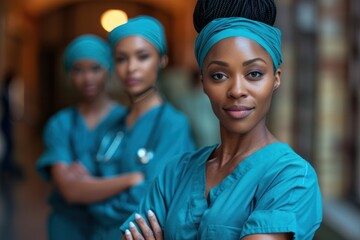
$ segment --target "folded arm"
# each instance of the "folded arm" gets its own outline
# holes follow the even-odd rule
[[[58,188],[65,199],[70,203],[80,203],[84,204],[93,203],[104,200],[117,194],[127,189],[128,188],[137,184],[143,180],[143,175],[140,173],[134,173],[124,174],[109,178],[101,178],[90,175],[86,169],[79,163],[68,164],[58,163],[51,166],[51,173],[53,181]]]

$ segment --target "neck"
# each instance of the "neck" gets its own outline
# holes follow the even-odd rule
[[[149,97],[150,99],[152,94],[153,96],[156,92],[157,94],[157,90],[156,86],[150,86],[150,87],[146,89],[142,92],[134,96],[130,96],[131,103],[134,105],[143,101],[146,101]]]
[[[105,94],[100,97],[96,99],[89,99],[81,100],[77,105],[80,112],[85,116],[92,113],[96,113],[101,112],[108,108],[113,103],[111,99],[106,95]]]
[[[269,144],[278,141],[268,130],[264,124],[263,126],[252,129],[249,133],[243,134],[238,134],[232,133],[222,128],[221,131],[221,144],[219,148],[215,152],[214,156],[218,162],[218,167],[221,168],[225,166],[234,164],[236,166],[244,159],[256,151]]]
[[[134,101],[132,101],[130,114],[129,112],[127,119],[127,124],[128,126],[132,126],[140,116],[154,107],[159,105],[163,103],[163,101],[156,87],[151,87],[142,93],[138,95],[137,96]]]

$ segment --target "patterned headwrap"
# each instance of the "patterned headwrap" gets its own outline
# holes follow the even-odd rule
[[[272,59],[275,71],[282,62],[281,43],[281,31],[278,29],[267,24],[261,22],[239,17],[231,17],[227,18],[219,18],[214,20],[208,24],[202,29],[197,38],[195,44],[195,55],[201,71],[205,59],[212,46],[223,39],[233,37],[245,37],[255,41],[260,45],[268,52]]]
[[[108,70],[111,68],[112,62],[112,58],[111,51],[110,47],[107,42],[99,37],[90,34],[86,34],[76,38],[68,45],[64,53],[64,66],[66,71],[70,71],[74,63],[80,60],[92,60],[100,64],[104,68]]]
[[[158,51],[161,57],[162,56],[167,53],[166,39],[163,27],[159,21],[152,17],[148,16],[139,16],[131,19],[126,23],[117,27],[110,32],[109,37],[109,41],[113,50],[115,48],[117,43],[121,40],[126,37],[133,36],[140,36],[152,44]]]

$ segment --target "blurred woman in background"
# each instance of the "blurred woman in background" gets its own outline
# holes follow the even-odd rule
[[[92,205],[90,209],[98,223],[97,226],[95,239],[119,239],[120,231],[118,227],[137,208],[140,201],[155,177],[174,156],[194,149],[194,144],[191,134],[189,123],[185,115],[176,110],[172,105],[164,100],[156,85],[161,70],[165,68],[168,62],[165,33],[159,21],[149,16],[140,16],[129,20],[126,24],[119,26],[110,32],[109,39],[114,56],[114,68],[124,90],[129,97],[131,104],[121,119],[120,123],[114,129],[111,144],[104,142],[100,147],[100,155],[109,160],[102,162],[102,176],[110,176],[125,172],[141,171],[146,178],[142,183],[131,188],[115,197],[102,203]],[[101,150],[102,148],[107,149],[112,143],[116,150],[112,156]],[[113,166],[118,169],[115,172]]]
[[[143,177],[140,173],[117,175],[112,178],[97,178],[98,173],[97,160],[93,157],[98,145],[98,138],[112,126],[118,124],[120,117],[124,112],[124,108],[110,99],[106,90],[106,86],[109,79],[112,62],[110,49],[107,43],[99,37],[92,35],[83,35],[72,41],[65,50],[64,59],[64,66],[76,91],[78,99],[76,106],[66,108],[51,117],[44,129],[44,151],[36,165],[38,172],[44,179],[53,183],[55,188],[49,200],[52,210],[48,223],[49,240],[65,239],[82,240],[89,239],[92,235],[94,222],[87,208],[87,204],[97,202],[112,196],[142,181]]]

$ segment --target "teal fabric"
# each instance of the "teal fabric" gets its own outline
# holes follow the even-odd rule
[[[146,196],[142,201],[137,211],[145,217],[149,209],[154,211],[164,232],[164,239],[240,239],[247,235],[288,232],[294,233],[294,239],[305,240],[312,239],[322,220],[322,201],[316,174],[310,164],[299,156],[286,144],[277,142],[268,145],[254,153],[245,159],[219,184],[210,190],[209,195],[205,199],[206,179],[206,162],[217,146],[205,147],[194,153],[186,153],[176,161],[168,165],[154,182]],[[134,222],[134,214],[121,227],[122,232],[127,229],[130,221]]]
[[[88,129],[82,116],[73,106],[62,110],[50,118],[44,129],[44,151],[36,163],[36,168],[39,174],[47,181],[51,181],[50,167],[57,163],[65,163],[70,164],[76,161],[75,158],[85,166],[92,175],[96,175],[98,171],[93,157],[94,152],[97,148],[97,140],[99,136],[104,134],[108,129],[118,124],[120,118],[124,113],[125,109],[116,104],[106,117],[92,130]],[[49,203],[52,207],[52,213],[49,219],[48,230],[50,240],[55,239],[72,239],[76,240],[89,239],[92,233],[88,230],[93,228],[93,221],[85,205],[68,204],[55,188],[49,199]]]
[[[124,137],[120,145],[112,158],[107,162],[103,162],[99,168],[101,176],[110,176],[123,173],[138,171],[142,172],[145,176],[145,180],[138,185],[108,200],[89,206],[90,211],[96,223],[94,239],[105,239],[110,240],[114,239],[118,240],[122,236],[118,226],[124,221],[136,210],[141,199],[158,173],[160,173],[166,164],[170,162],[177,155],[185,152],[194,150],[194,143],[191,134],[189,123],[185,116],[174,108],[171,104],[165,102],[165,105],[156,107],[150,110],[146,113],[130,128],[126,127],[124,121],[118,127],[114,132],[119,130],[124,132]],[[149,138],[153,144],[154,157],[149,163],[145,165],[139,162],[137,156],[138,149],[146,146]],[[156,122],[159,127],[153,135],[151,133],[153,126]],[[159,116],[159,111],[163,112]]]
[[[94,35],[86,34],[88,35],[83,35],[75,39],[69,44],[65,50],[64,55],[64,65],[66,71],[70,71],[74,63],[81,60],[92,60],[100,64],[104,68],[108,70],[111,69],[112,61],[112,56],[110,47],[108,43],[104,40]]]
[[[199,34],[196,39],[195,46],[195,55],[200,69],[202,69],[205,58],[212,47],[214,45],[218,42],[226,38],[235,37],[243,37],[248,38],[256,42],[268,52],[273,61],[274,69],[276,70],[282,62],[281,43],[281,30],[261,22],[239,17],[230,17],[228,18],[219,18],[214,20],[205,26],[203,30]]]
[[[140,36],[152,44],[158,51],[161,56],[166,54],[167,52],[166,39],[163,27],[161,23],[153,17],[147,16],[141,16],[134,18],[130,19],[127,23],[121,25],[112,30],[109,34],[109,41],[113,50],[115,48],[118,42],[124,38],[131,36]]]

